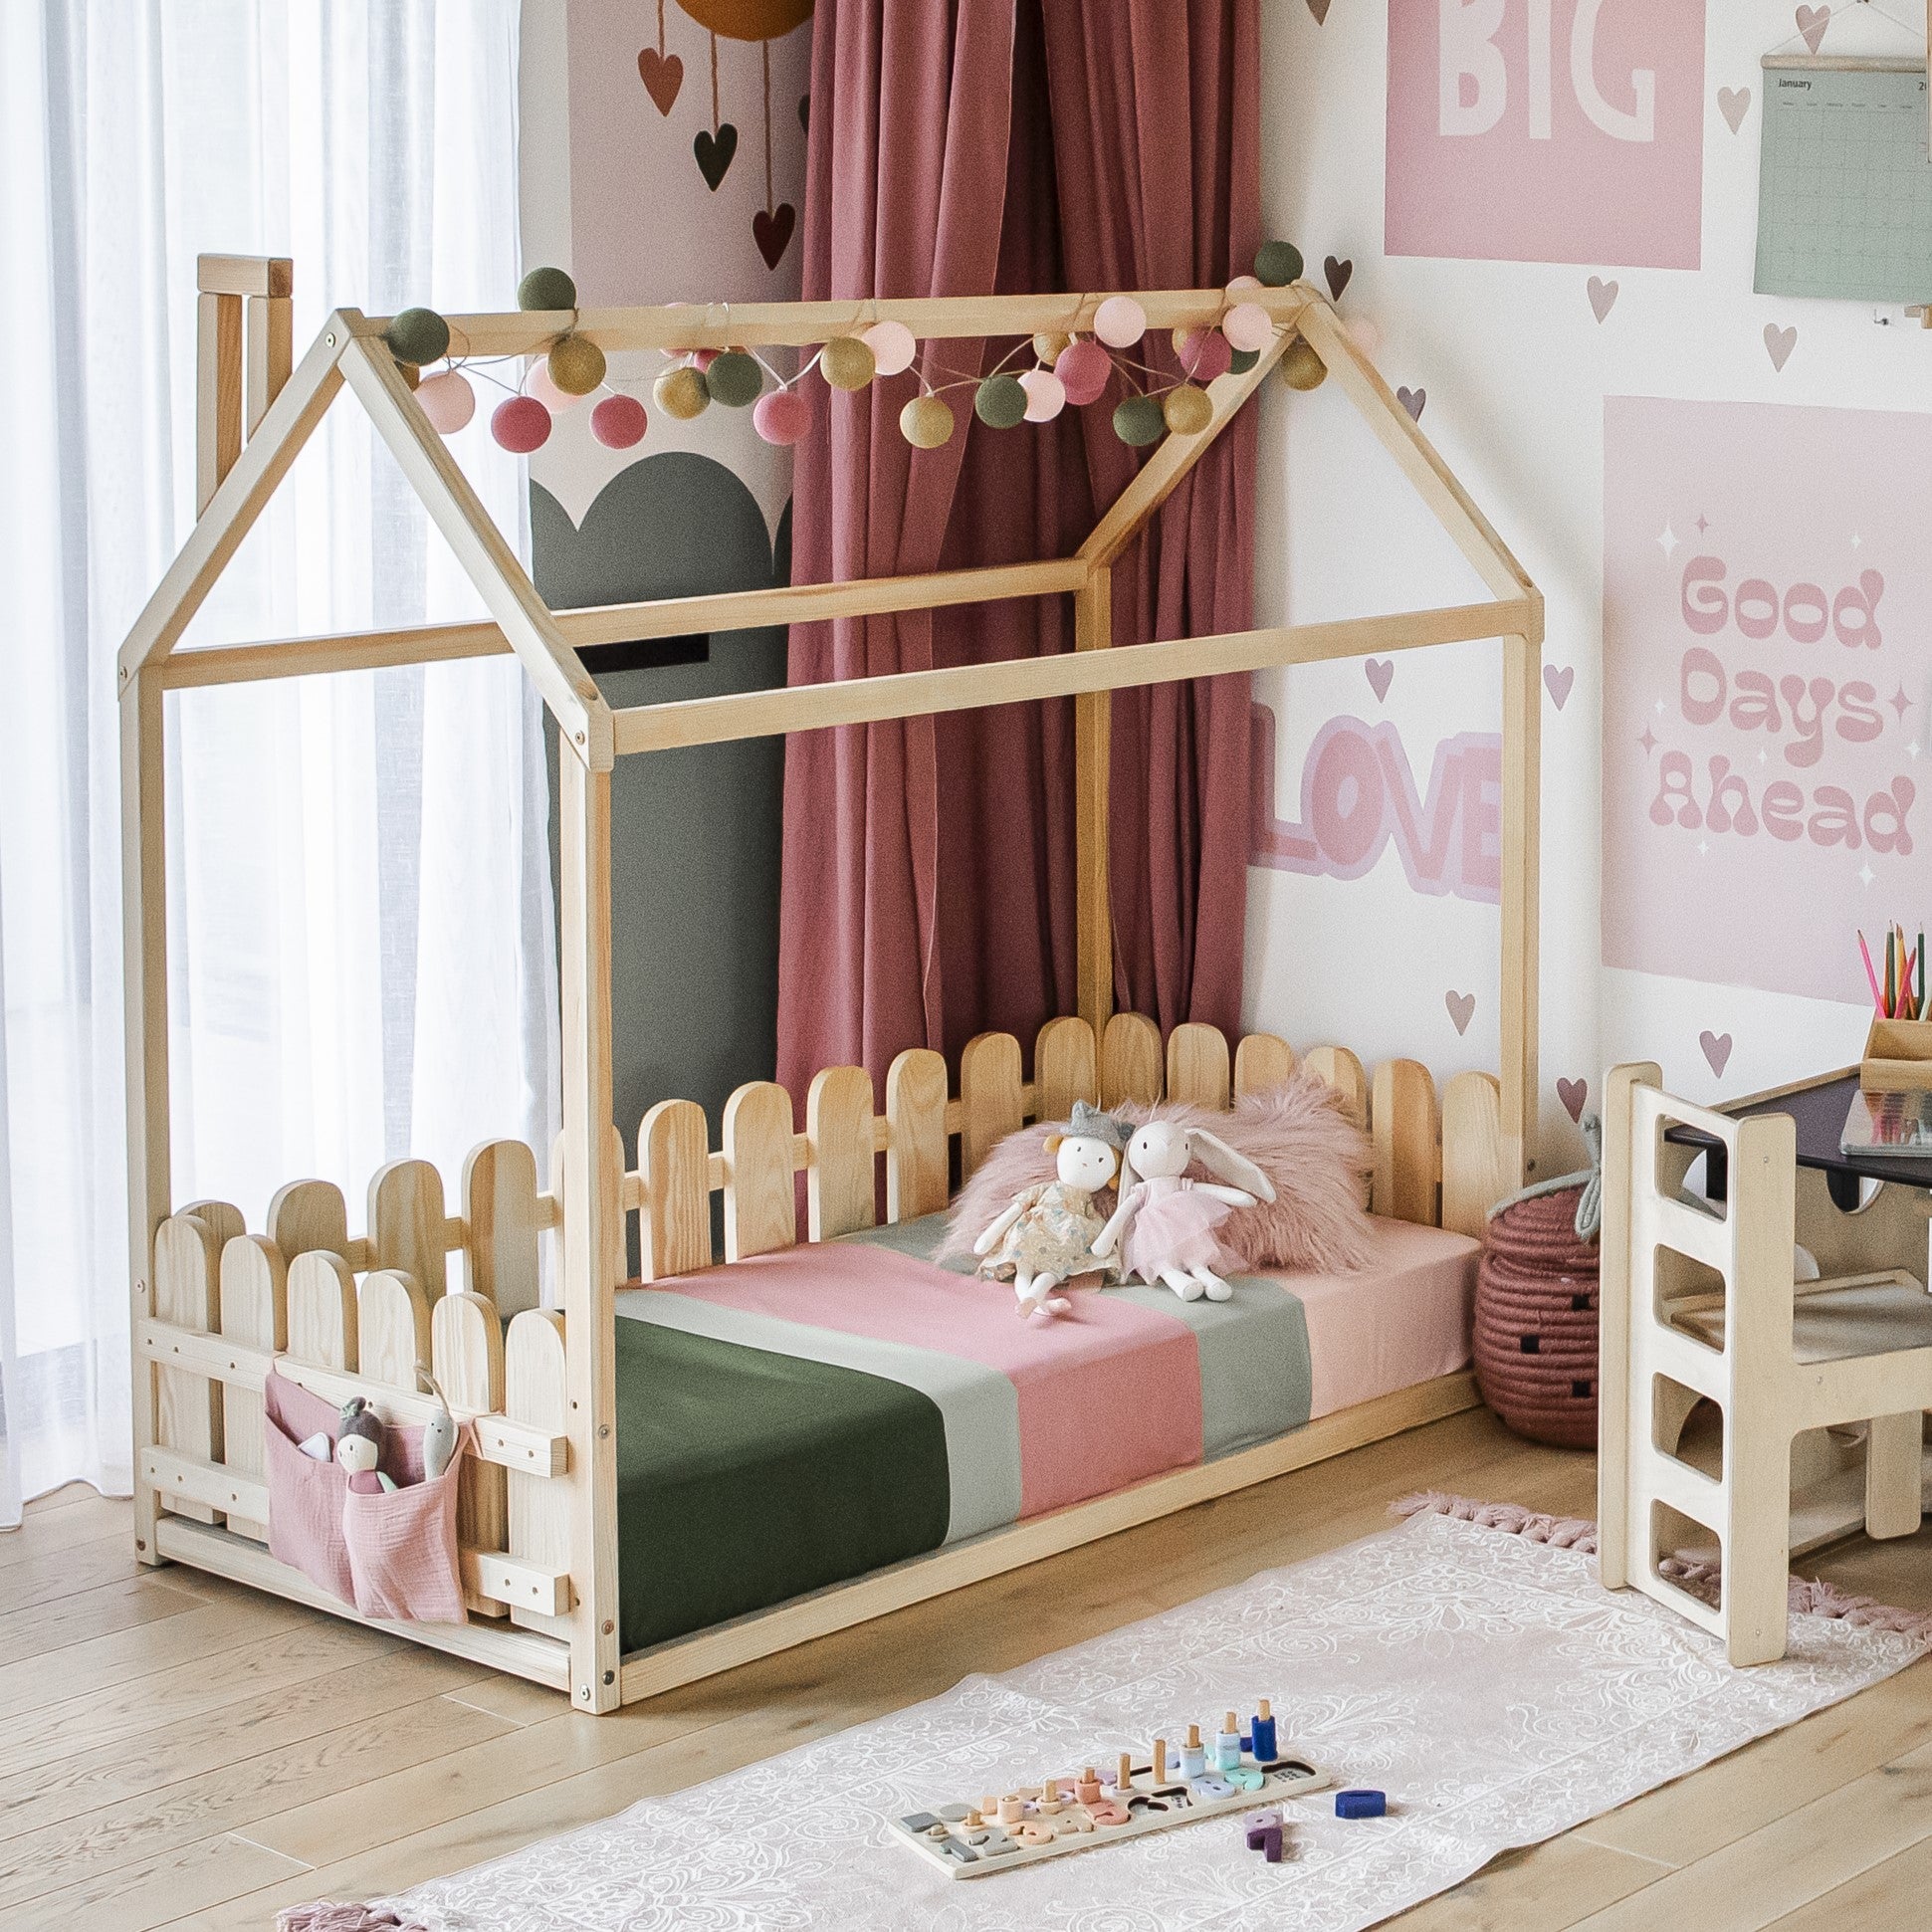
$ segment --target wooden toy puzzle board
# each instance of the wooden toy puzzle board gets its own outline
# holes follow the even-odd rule
[[[1286,1800],[1324,1791],[1335,1785],[1334,1777],[1294,1758],[1259,1765],[1245,1755],[1237,1772],[1223,1774],[1210,1771],[1198,1780],[1172,1778],[1156,1782],[1150,1763],[1133,1766],[1134,1788],[1124,1795],[1130,1815],[1125,1823],[1108,1823],[1118,1808],[1116,1787],[1109,1782],[1096,1813],[1076,1800],[1074,1780],[1058,1779],[1062,1801],[1058,1811],[1042,1816],[1039,1798],[1045,1779],[1027,1788],[1023,1825],[1031,1832],[1051,1827],[1053,1836],[1046,1842],[1025,1842],[1018,1834],[1022,1825],[1003,1826],[995,1817],[972,1825],[967,1814],[983,1802],[979,1797],[891,1820],[897,1835],[954,1879],[972,1878],[1124,1840],[1223,1814],[1268,1809]]]
[[[1765,61],[1756,292],[1763,294],[1916,304],[1932,300],[1932,158],[1928,154],[1927,71],[1924,61],[1835,61],[1793,57]]]

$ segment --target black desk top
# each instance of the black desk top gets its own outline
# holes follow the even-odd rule
[[[1719,1106],[1716,1110],[1736,1119],[1781,1113],[1793,1116],[1796,1127],[1798,1165],[1833,1174],[1866,1178],[1932,1189],[1932,1160],[1843,1154],[1839,1146],[1845,1119],[1858,1084],[1858,1075],[1853,1072],[1748,1106]],[[1686,1128],[1672,1128],[1665,1138],[1679,1145],[1710,1146],[1706,1137]]]

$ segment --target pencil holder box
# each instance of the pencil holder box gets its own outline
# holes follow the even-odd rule
[[[1932,1019],[1912,1020],[1873,1018],[1860,1067],[1860,1084],[1866,1091],[1891,1092],[1932,1088]]]

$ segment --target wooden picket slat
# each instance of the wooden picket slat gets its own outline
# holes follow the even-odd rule
[[[1350,1116],[1359,1127],[1368,1126],[1368,1086],[1361,1060],[1346,1047],[1321,1046],[1312,1049],[1304,1056],[1306,1065],[1330,1086],[1344,1095]]]
[[[566,1433],[568,1412],[563,1315],[550,1309],[520,1313],[508,1326],[505,1344],[505,1413],[513,1420],[558,1435]],[[569,1483],[510,1471],[507,1486],[509,1552],[513,1557],[537,1566],[566,1571],[570,1568],[570,1512],[572,1500]],[[517,1625],[556,1631],[556,1621],[545,1614],[512,1605],[511,1619]]]
[[[220,1244],[207,1219],[183,1211],[169,1217],[156,1231],[153,1276],[153,1310],[158,1320],[205,1333],[220,1332],[218,1283]],[[156,1443],[202,1461],[220,1462],[223,1453],[222,1389],[218,1383],[187,1371],[159,1368],[157,1374]],[[202,1503],[177,1497],[169,1503],[176,1513],[210,1524],[221,1522],[220,1513]]]
[[[493,1302],[503,1320],[540,1303],[539,1236],[546,1218],[539,1209],[536,1154],[521,1142],[506,1139],[477,1147],[465,1161],[462,1180],[466,1239],[466,1275],[470,1292]]]
[[[358,1298],[359,1373],[367,1380],[413,1393],[418,1389],[417,1364],[430,1362],[432,1346],[430,1299],[410,1276],[398,1269],[377,1269],[363,1279]]]
[[[494,1304],[486,1296],[464,1291],[439,1297],[431,1312],[431,1364],[437,1384],[452,1409],[502,1413],[506,1395],[504,1331]],[[457,1512],[458,1543],[465,1550],[494,1552],[508,1550],[507,1473],[502,1467],[471,1455],[460,1473]],[[471,1610],[489,1615],[507,1614],[508,1603],[477,1590],[465,1592]]]
[[[1225,1112],[1230,1102],[1230,1071],[1228,1043],[1217,1027],[1188,1021],[1175,1027],[1167,1042],[1167,1099]]]
[[[1102,1036],[1100,1074],[1102,1105],[1110,1109],[1127,1101],[1151,1106],[1162,1098],[1164,1069],[1163,1048],[1159,1029],[1152,1020],[1138,1013],[1120,1012],[1110,1017]]]
[[[645,1115],[639,1132],[640,1168],[645,1195],[640,1215],[641,1279],[650,1281],[704,1269],[712,1266],[708,1132],[703,1108],[693,1101],[671,1100],[658,1103]]]
[[[1243,1096],[1279,1087],[1291,1077],[1295,1064],[1295,1055],[1286,1041],[1273,1034],[1257,1033],[1244,1036],[1235,1050],[1233,1088],[1235,1096]]]
[[[355,1373],[359,1362],[358,1309],[354,1277],[345,1260],[331,1250],[318,1249],[301,1253],[290,1263],[288,1278],[288,1351],[295,1358],[327,1369]]]
[[[728,1179],[723,1191],[726,1258],[731,1261],[793,1246],[796,1238],[792,1100],[787,1091],[777,1083],[759,1082],[741,1086],[726,1104],[722,1132]]]
[[[950,1200],[949,1154],[947,1127],[948,1080],[944,1056],[924,1048],[903,1050],[892,1062],[886,1080],[886,1115],[890,1132],[886,1160],[888,1221],[896,1223],[947,1209]]]
[[[553,1254],[554,1264],[560,1275],[562,1231],[559,1208],[565,1193],[564,1181],[565,1157],[563,1137],[560,1132],[551,1143],[549,1198],[558,1205],[549,1226],[556,1244]],[[606,1259],[606,1271],[613,1284],[628,1278],[627,1230],[628,1208],[608,1216],[610,1251]],[[620,1176],[625,1172],[625,1160],[622,1138],[614,1123],[606,1129],[606,1159]],[[640,1223],[644,1236],[648,1237],[649,1221],[640,1215]],[[651,1279],[648,1268],[642,1278]]]
[[[444,1232],[446,1215],[444,1188],[439,1171],[430,1163],[414,1159],[388,1163],[371,1180],[368,1192],[368,1219],[371,1269],[394,1269],[408,1276],[429,1300],[441,1296],[447,1285]]]
[[[215,1240],[218,1254],[230,1240],[246,1233],[246,1222],[241,1210],[232,1203],[211,1199],[192,1201],[176,1211],[195,1216],[206,1224]]]
[[[1516,1179],[1508,1172],[1503,1145],[1500,1083],[1494,1075],[1468,1070],[1451,1078],[1442,1095],[1442,1188],[1441,1223],[1444,1228],[1480,1239],[1485,1232],[1489,1208],[1517,1188]]]
[[[1083,1017],[1070,1016],[1050,1019],[1037,1035],[1034,1057],[1034,1082],[1036,1094],[1036,1117],[1042,1124],[1068,1121],[1075,1101],[1099,1104],[1098,1048],[1093,1029]]]
[[[1374,1073],[1371,1120],[1375,1159],[1371,1203],[1375,1213],[1420,1225],[1435,1225],[1438,1219],[1440,1123],[1434,1082],[1426,1067],[1410,1058],[1381,1062]]]
[[[287,1271],[280,1249],[268,1237],[243,1233],[228,1240],[222,1248],[219,1269],[220,1328],[226,1340],[275,1353],[287,1347]],[[263,1398],[259,1389],[246,1382],[223,1382],[223,1462],[238,1474],[266,1480]],[[267,1524],[229,1515],[228,1529],[262,1543],[267,1541]]]
[[[869,1075],[862,1067],[822,1069],[813,1079],[806,1101],[806,1129],[810,1150],[807,1178],[808,1236],[814,1242],[873,1226],[876,1220],[874,1095]]]
[[[1021,1057],[1018,1041],[1008,1033],[984,1033],[969,1040],[962,1052],[960,1083],[962,1106],[962,1179],[967,1181],[1000,1140],[1024,1124],[1025,1110]]]
[[[272,1198],[268,1212],[267,1233],[285,1259],[292,1264],[299,1255],[314,1251],[328,1251],[347,1258],[349,1247],[345,1197],[334,1183],[319,1180],[304,1180],[285,1184]]]

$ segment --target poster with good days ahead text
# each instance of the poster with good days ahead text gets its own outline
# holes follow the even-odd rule
[[[1928,820],[1926,717],[1932,633],[1932,415],[1611,397],[1606,404],[1603,958],[1606,966],[1849,1002],[1867,997],[1854,932],[1932,923],[1932,820]]]

